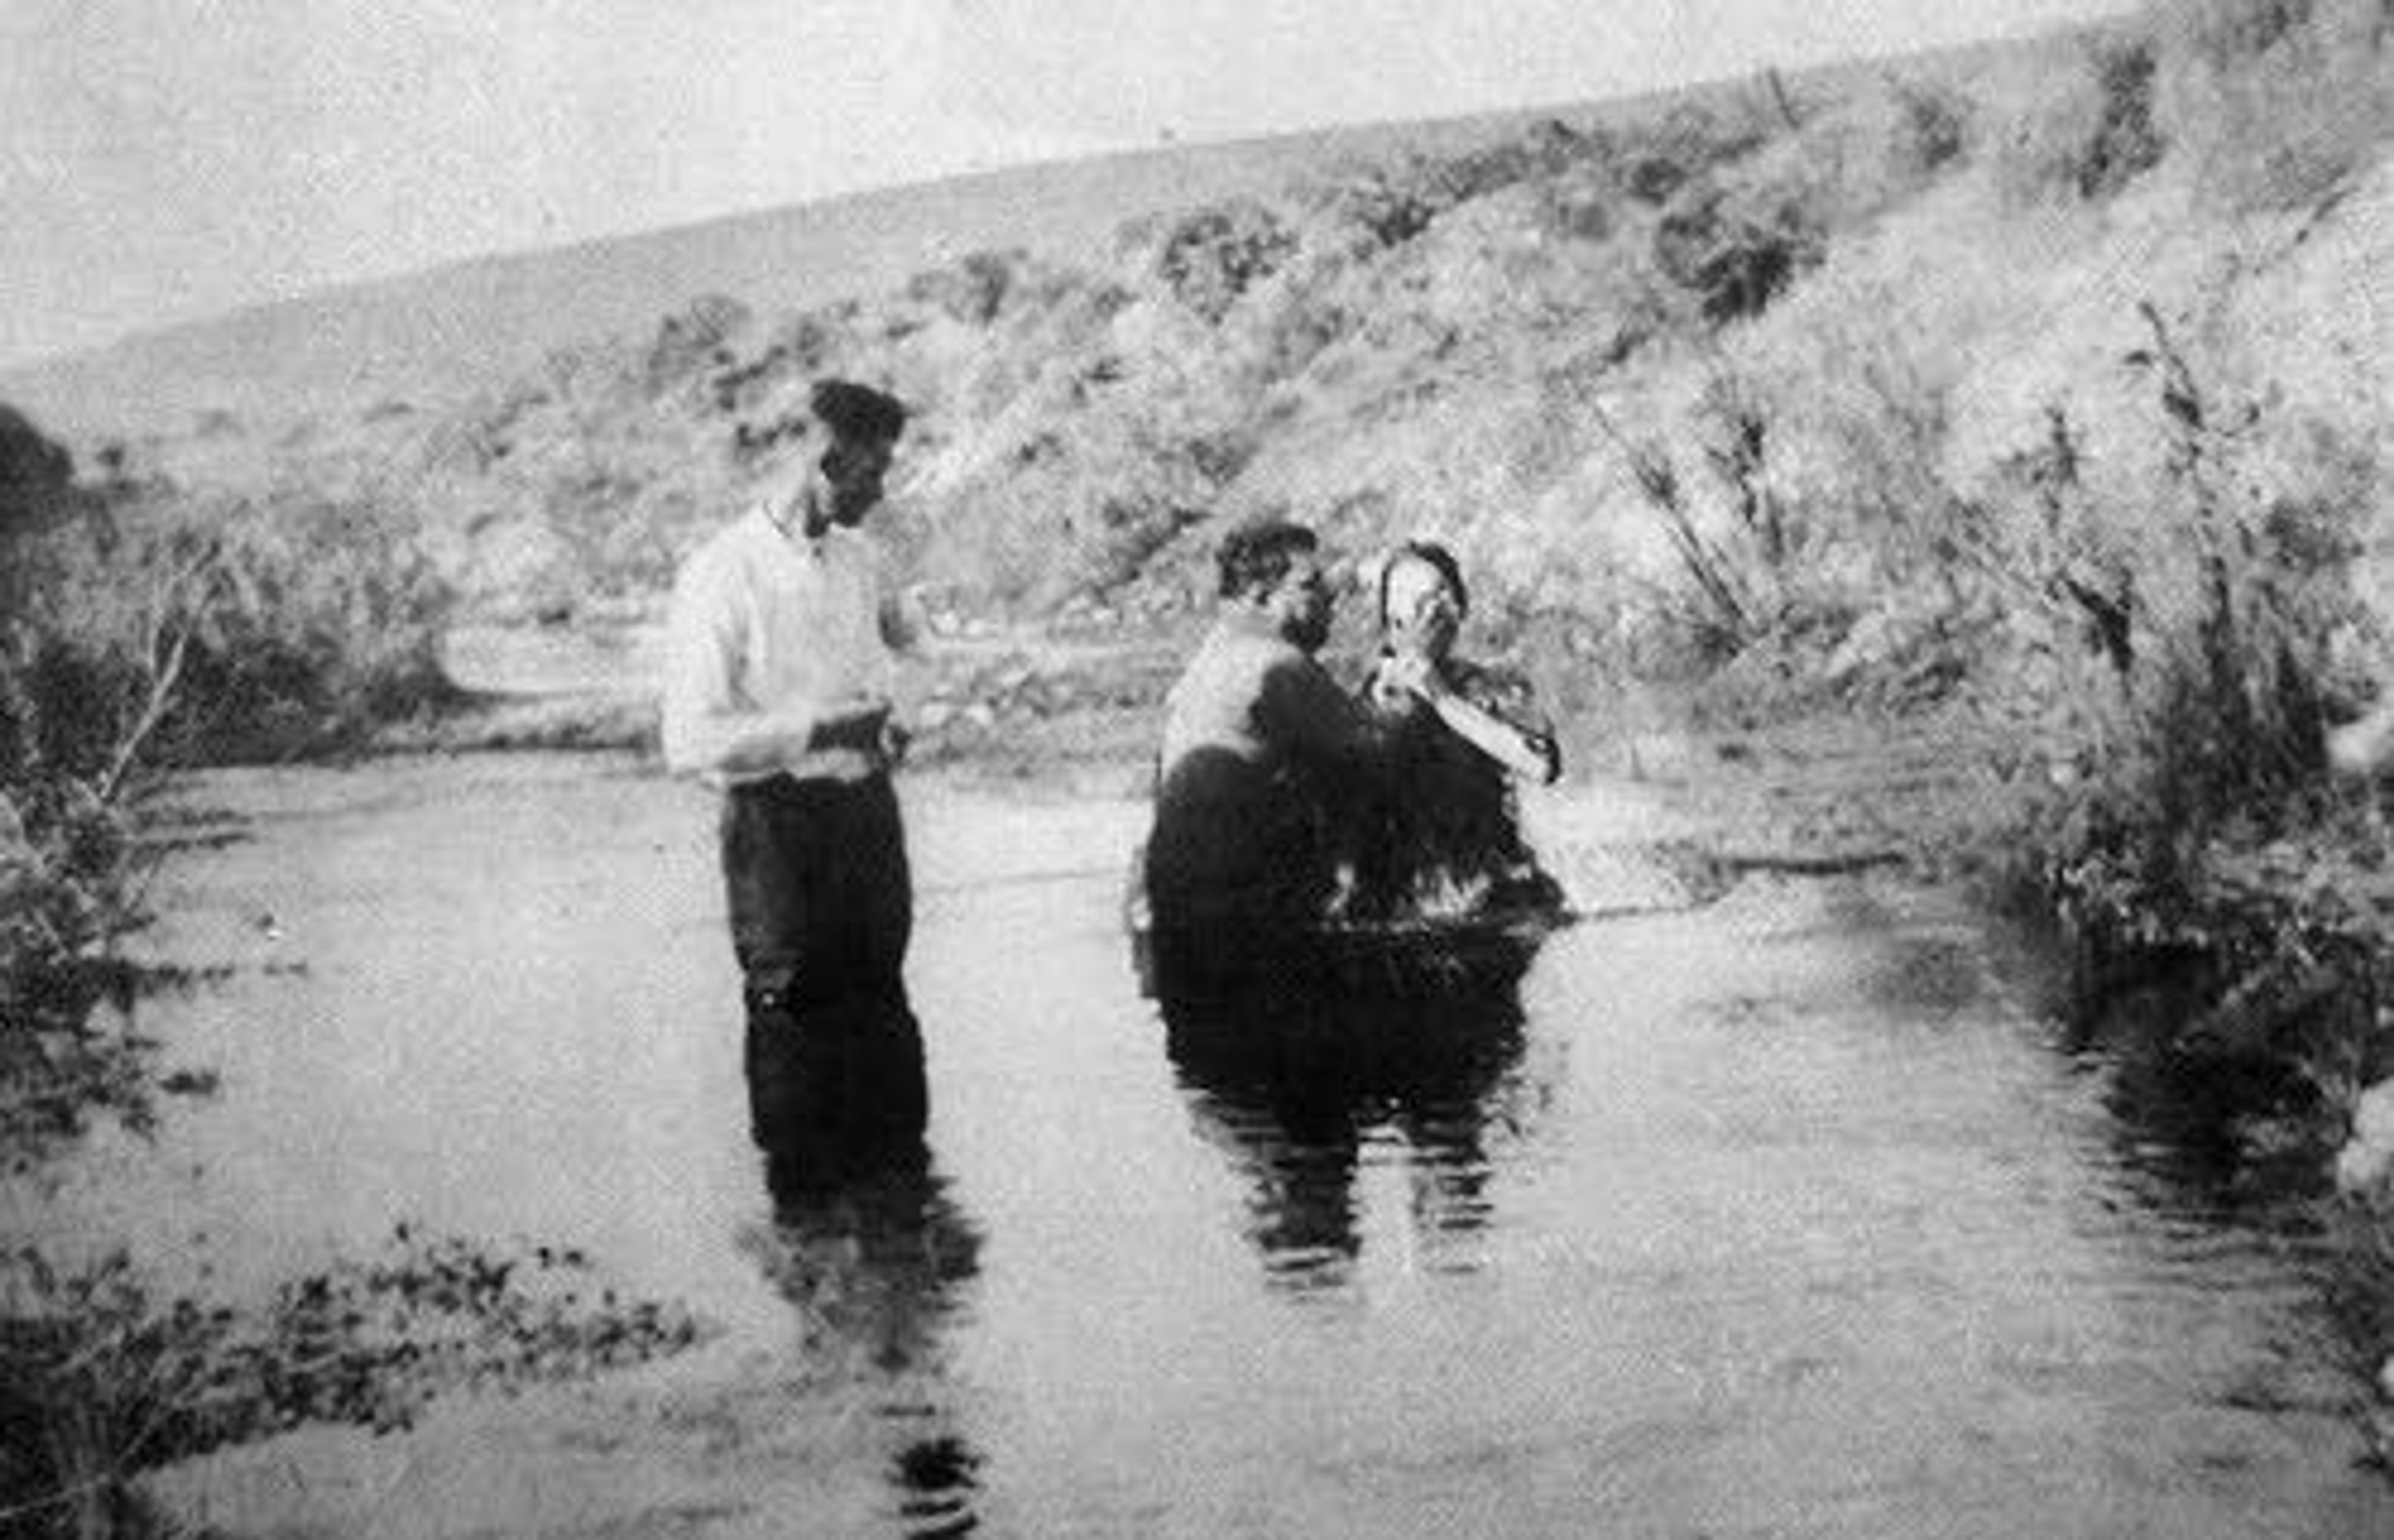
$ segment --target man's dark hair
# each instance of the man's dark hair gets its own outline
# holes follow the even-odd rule
[[[1283,518],[1265,518],[1236,528],[1224,537],[1217,551],[1218,594],[1227,599],[1268,590],[1279,584],[1288,572],[1296,557],[1316,551],[1320,542],[1312,530]]]
[[[1378,616],[1383,625],[1387,622],[1390,579],[1394,571],[1401,562],[1410,559],[1425,562],[1437,570],[1455,598],[1458,613],[1468,614],[1469,599],[1458,560],[1446,546],[1435,541],[1416,539],[1404,541],[1393,550],[1380,565],[1378,589]]]
[[[852,381],[834,378],[815,382],[809,395],[809,409],[814,417],[838,437],[855,441],[894,442],[903,432],[907,419],[906,408],[893,395]]]

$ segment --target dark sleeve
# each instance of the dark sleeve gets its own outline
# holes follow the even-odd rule
[[[1533,745],[1546,762],[1546,782],[1552,783],[1561,775],[1560,757],[1552,721],[1538,703],[1534,689],[1525,675],[1514,669],[1475,665],[1459,665],[1456,688],[1472,704],[1513,728]]]
[[[1376,743],[1377,734],[1367,710],[1311,659],[1292,651],[1288,657],[1272,665],[1266,674],[1256,709],[1257,725],[1266,742],[1282,747],[1298,758],[1317,762],[1347,762],[1367,756]]]

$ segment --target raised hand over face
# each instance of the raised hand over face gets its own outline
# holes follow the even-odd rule
[[[1385,575],[1383,618],[1384,642],[1394,656],[1425,658],[1433,664],[1443,661],[1452,650],[1461,625],[1462,605],[1444,575],[1431,561],[1400,555]]]

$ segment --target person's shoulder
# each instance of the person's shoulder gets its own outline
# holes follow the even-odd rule
[[[1247,625],[1225,620],[1216,622],[1202,637],[1191,657],[1219,666],[1261,666],[1294,648],[1281,638]]]
[[[1274,634],[1263,634],[1250,638],[1255,656],[1272,666],[1299,666],[1310,668],[1319,666],[1313,654],[1284,638]]]
[[[745,510],[717,526],[682,557],[676,570],[675,589],[677,594],[695,595],[718,591],[749,564],[756,533],[754,510]]]

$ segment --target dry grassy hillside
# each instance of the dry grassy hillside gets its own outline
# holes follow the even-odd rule
[[[1113,230],[1126,218],[1174,204],[1269,191],[1308,169],[1347,158],[1450,151],[1519,128],[1522,112],[1444,121],[1351,127],[1222,145],[1177,148],[1026,168],[837,198],[797,207],[550,251],[478,259],[395,279],[341,288],[140,336],[89,352],[0,371],[0,396],[88,450],[105,439],[180,437],[197,425],[239,424],[270,436],[303,419],[335,423],[383,401],[436,406],[536,370],[550,350],[644,331],[702,294],[730,295],[765,313],[888,291],[916,271],[977,249],[1025,249],[1053,262],[1100,262]],[[1634,100],[1567,109],[1575,121],[1639,113],[1651,104]],[[1961,71],[1972,55],[1956,52],[1917,67]],[[1731,87],[1708,86],[1682,94],[1696,100]],[[1850,69],[1805,77],[1825,86]]]
[[[888,524],[909,574],[946,591],[957,614],[1149,631],[1198,604],[1213,530],[1263,507],[1292,511],[1357,554],[1405,532],[1447,536],[1475,576],[1482,645],[1527,652],[1562,698],[1598,706],[1624,679],[1703,675],[1717,695],[1808,691],[1923,700],[2023,649],[2059,717],[2083,696],[2074,651],[2046,638],[2090,626],[2148,654],[2190,625],[2207,580],[2184,561],[2188,518],[2266,522],[2290,507],[2335,510],[2334,540],[2376,542],[2387,415],[2387,21],[2383,0],[2185,0],[2105,29],[2041,42],[1547,114],[1122,159],[848,201],[790,216],[462,270],[131,348],[86,380],[145,361],[166,390],[204,389],[211,368],[261,404],[78,448],[119,529],[235,528],[279,559],[353,543],[404,555],[405,582],[364,584],[377,595],[439,592],[442,615],[553,623],[651,610],[678,557],[740,501],[761,441],[825,371],[887,381],[918,408]],[[358,398],[300,382],[422,367],[473,388]],[[2243,421],[2190,433],[2170,401],[2191,390]],[[542,337],[493,322],[509,296],[536,293]],[[563,330],[619,306],[641,324],[557,344]],[[752,280],[713,292],[673,286],[699,272]],[[2335,648],[2356,659],[2377,644],[2348,625]],[[2181,473],[2191,460],[2237,483],[2235,494]],[[1039,239],[974,248],[988,230]]]

